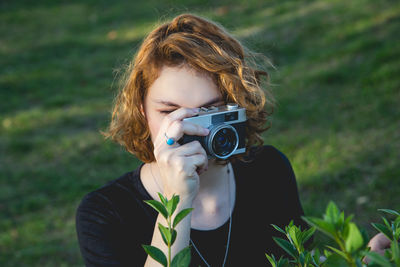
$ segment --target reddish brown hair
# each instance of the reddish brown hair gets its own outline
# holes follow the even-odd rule
[[[184,14],[176,17],[171,21],[156,28],[146,37],[136,55],[126,70],[122,83],[121,89],[115,99],[111,122],[107,130],[102,133],[106,138],[110,138],[125,147],[127,151],[135,155],[142,161],[147,163],[155,160],[149,128],[146,120],[141,111],[142,106],[148,89],[157,78],[163,66],[177,66],[186,65],[200,72],[205,73],[211,76],[219,89],[226,103],[234,102],[241,106],[246,108],[247,121],[246,132],[246,150],[255,145],[260,147],[263,143],[261,133],[269,128],[270,124],[268,119],[273,110],[273,99],[267,90],[262,88],[260,77],[264,75],[268,79],[267,72],[259,69],[254,63],[254,54],[247,51],[238,41],[225,31],[223,27],[206,19],[190,14]]]

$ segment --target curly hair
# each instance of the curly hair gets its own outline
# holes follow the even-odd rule
[[[256,65],[256,54],[249,51],[233,37],[221,26],[204,18],[191,14],[182,14],[154,29],[144,40],[134,58],[127,67],[121,80],[121,87],[115,99],[110,123],[107,130],[101,132],[106,138],[110,138],[118,143],[140,160],[147,163],[155,161],[149,127],[141,109],[148,89],[158,77],[163,66],[171,67],[184,65],[211,76],[220,91],[225,103],[233,102],[246,109],[247,122],[246,127],[246,152],[253,146],[261,147],[264,143],[261,134],[271,126],[269,118],[273,111],[274,99],[268,90],[262,88],[267,86],[269,79],[268,73]],[[232,157],[243,159],[243,154]],[[262,82],[261,76],[265,77],[266,84]]]

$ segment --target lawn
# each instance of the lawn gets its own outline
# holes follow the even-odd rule
[[[157,24],[183,12],[190,12],[205,16],[222,24],[248,47],[269,57],[276,68],[269,68],[273,92],[277,100],[271,129],[264,134],[265,143],[273,145],[285,153],[291,162],[297,177],[301,200],[307,214],[319,216],[330,199],[348,214],[355,214],[355,222],[372,234],[376,233],[369,224],[380,220],[379,208],[400,209],[400,1],[375,1],[359,0],[347,1],[331,0],[297,1],[293,0],[249,1],[153,1],[20,1],[0,1],[0,266],[83,266],[75,234],[74,212],[83,195],[137,166],[140,162],[115,144],[103,139],[99,131],[105,128],[109,120],[112,101],[117,89],[120,70],[133,56],[145,34]]]

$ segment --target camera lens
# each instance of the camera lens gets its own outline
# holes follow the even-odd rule
[[[220,158],[226,158],[232,154],[237,147],[238,139],[237,133],[235,129],[231,126],[229,125],[225,125],[227,126],[222,127],[216,131],[215,132],[212,139],[211,140],[211,146],[212,150],[215,155],[216,156]]]

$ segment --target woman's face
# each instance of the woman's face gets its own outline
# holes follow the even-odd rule
[[[153,143],[154,139],[157,135],[162,121],[165,116],[171,112],[181,107],[190,108],[206,107],[212,105],[216,106],[225,104],[216,85],[210,77],[185,66],[183,67],[170,67],[164,66],[161,70],[159,77],[154,82],[148,90],[147,94],[144,101],[144,113],[148,122]]]

